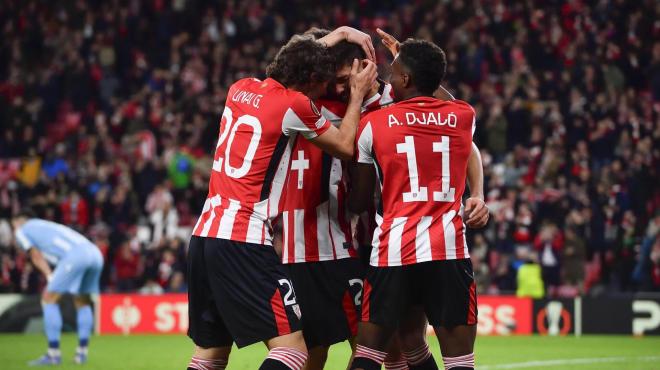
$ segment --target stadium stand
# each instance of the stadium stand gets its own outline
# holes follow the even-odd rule
[[[185,292],[185,247],[193,222],[206,197],[209,172],[227,86],[244,76],[263,76],[267,64],[288,37],[314,26],[329,28],[347,24],[371,32],[379,26],[402,40],[412,36],[431,39],[446,50],[449,64],[446,86],[458,97],[471,103],[478,113],[475,140],[483,152],[487,199],[492,215],[488,228],[468,234],[480,292],[493,294],[516,291],[516,273],[522,264],[538,264],[549,296],[566,296],[633,291],[660,291],[660,40],[660,5],[655,1],[387,1],[333,2],[311,6],[303,1],[211,1],[193,0],[65,1],[5,0],[0,5],[0,292],[37,293],[44,282],[14,243],[7,217],[30,205],[41,217],[68,224],[85,233],[101,248],[106,260],[102,283],[104,291]],[[382,74],[387,75],[388,51],[376,46]]]

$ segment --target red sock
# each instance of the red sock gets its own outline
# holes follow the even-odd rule
[[[196,370],[224,370],[228,364],[227,360],[221,359],[212,360],[208,359],[204,359],[192,357],[187,369]]]

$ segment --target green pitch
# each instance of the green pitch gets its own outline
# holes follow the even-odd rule
[[[479,337],[476,348],[477,368],[482,370],[515,369],[576,369],[580,370],[611,369],[643,370],[660,369],[660,337],[637,338],[618,336],[588,336],[580,338],[567,337],[561,338],[530,336],[526,337]],[[90,362],[83,367],[89,370],[112,369],[151,370],[155,369],[170,370],[184,370],[192,350],[192,343],[184,336],[102,336],[91,339]],[[27,369],[26,362],[43,355],[45,347],[45,338],[38,335],[0,335],[0,368],[4,370]],[[228,370],[256,370],[266,353],[264,345],[255,345],[232,353]],[[345,342],[332,348],[326,369],[333,370],[344,370],[349,354],[349,346]],[[74,335],[65,335],[62,340],[63,362],[61,369],[80,369],[72,361],[77,339]],[[429,338],[435,358],[440,359],[436,338]]]

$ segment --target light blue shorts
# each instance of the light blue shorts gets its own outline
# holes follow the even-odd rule
[[[60,260],[55,269],[51,280],[46,287],[46,291],[63,294],[68,293],[76,295],[81,294],[92,294],[99,293],[99,283],[103,267],[103,258],[100,252],[96,246],[93,245],[89,246],[82,246],[75,248],[66,256]]]

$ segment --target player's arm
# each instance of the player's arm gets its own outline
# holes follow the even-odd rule
[[[372,43],[371,37],[367,34],[351,27],[343,26],[334,30],[327,35],[317,40],[319,42],[323,44],[327,47],[331,47],[344,40],[361,46],[365,53],[368,59],[374,62],[376,61],[375,50]]]
[[[28,253],[33,264],[37,269],[45,275],[47,279],[51,279],[52,271],[48,263],[43,256],[43,255],[38,249],[34,247],[33,243],[24,232],[22,229],[16,229],[15,232],[15,241],[18,246]]]
[[[331,125],[325,132],[320,135],[313,138],[309,139],[313,144],[329,154],[343,160],[350,160],[354,157],[355,143],[355,137],[358,125],[360,119],[361,107],[364,96],[369,92],[377,76],[377,70],[376,66],[373,62],[367,61],[365,67],[359,72],[359,61],[355,60],[353,64],[351,72],[350,85],[351,90],[349,103],[341,124],[338,129]]]
[[[489,217],[489,210],[484,201],[484,192],[483,187],[484,183],[482,159],[478,148],[475,143],[472,143],[472,150],[468,160],[467,173],[467,180],[470,192],[470,197],[466,202],[465,215],[467,216],[466,225],[471,228],[481,228],[487,224]]]
[[[373,112],[363,117],[361,122],[359,135],[356,146],[357,148],[357,155],[356,162],[350,168],[350,180],[351,186],[348,198],[348,208],[352,213],[359,214],[369,209],[373,202],[373,196],[375,187],[376,179],[373,154],[373,131],[371,123]]]
[[[28,253],[29,253],[31,260],[33,264],[39,271],[43,273],[45,277],[49,280],[52,275],[52,271],[48,263],[43,256],[43,254],[36,248],[30,248]]]
[[[362,163],[355,163],[350,167],[351,185],[351,190],[348,199],[348,207],[350,211],[356,214],[359,214],[367,210],[373,201],[375,182],[375,171],[373,165]]]

